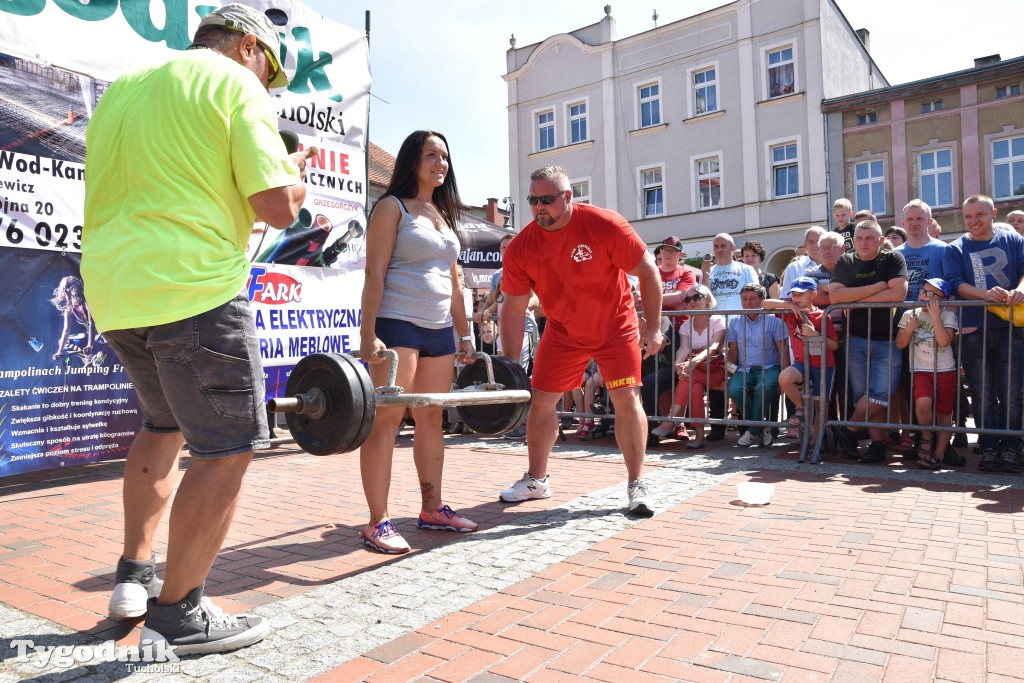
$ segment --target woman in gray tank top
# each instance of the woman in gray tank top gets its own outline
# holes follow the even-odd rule
[[[375,354],[386,347],[397,352],[399,359],[396,383],[412,393],[443,392],[450,390],[456,343],[460,361],[470,362],[474,347],[456,267],[460,246],[455,230],[462,205],[444,136],[432,131],[416,131],[406,138],[399,151],[390,185],[371,213],[366,238],[366,269],[362,298],[361,357],[369,363],[370,377],[376,387],[387,383],[388,365]],[[407,553],[410,548],[389,518],[388,503],[395,435],[403,419],[404,409],[378,406],[372,430],[359,452],[362,481],[371,516],[361,538],[366,546],[385,553]],[[415,424],[413,456],[421,488],[420,528],[465,532],[474,531],[478,525],[454,512],[441,498],[444,445],[441,407],[411,408]]]

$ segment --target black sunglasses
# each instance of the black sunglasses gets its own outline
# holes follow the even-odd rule
[[[538,202],[546,206],[551,204],[563,195],[567,191],[562,191],[554,195],[532,196],[526,196],[527,201],[530,206],[535,206]]]
[[[267,60],[269,73],[268,78],[268,84],[273,82],[277,75],[279,70],[276,66],[276,62],[269,49],[261,45],[260,46]]]
[[[684,297],[684,302],[689,303],[704,298],[704,294],[698,292],[693,295]]]

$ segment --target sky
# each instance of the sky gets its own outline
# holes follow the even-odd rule
[[[505,59],[512,33],[519,48],[601,21],[606,0],[304,0],[306,4],[326,17],[362,32],[365,27],[365,10],[371,11],[370,52],[372,77],[369,139],[394,155],[409,132],[423,128],[441,131],[449,141],[451,159],[463,202],[479,206],[489,197],[501,199],[509,193],[508,102]],[[853,28],[870,30],[871,55],[891,85],[971,68],[974,58],[997,53],[1005,59],[1024,55],[1017,28],[1024,19],[1024,0],[928,0],[836,0]],[[656,7],[659,27],[726,4],[720,0],[652,0],[649,4],[611,2],[618,40],[654,28],[651,17]],[[969,7],[974,17],[964,17],[964,7]]]

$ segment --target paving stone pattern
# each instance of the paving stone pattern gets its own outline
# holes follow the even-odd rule
[[[355,454],[321,459],[284,448],[255,459],[231,533],[208,581],[208,593],[228,611],[252,611],[269,619],[273,629],[264,642],[234,653],[185,658],[175,673],[131,673],[119,662],[61,668],[17,662],[9,641],[22,637],[47,646],[138,642],[137,624],[104,619],[121,535],[119,463],[0,480],[0,681],[212,680],[468,681],[815,681],[1019,680],[1024,677],[1024,627],[1021,623],[1024,496],[1017,477],[958,471],[924,472],[894,463],[880,467],[838,462],[798,466],[791,450],[735,448],[732,439],[706,454],[670,447],[649,453],[646,475],[660,512],[646,521],[625,515],[624,468],[611,440],[559,444],[550,464],[553,498],[513,505],[496,502],[496,493],[525,470],[525,446],[500,440],[449,436],[444,499],[482,526],[468,536],[417,530],[418,492],[407,441],[396,450],[391,514],[415,551],[401,558],[366,552],[357,537],[366,516]],[[769,506],[747,507],[737,500],[735,483],[750,480],[776,484]]]

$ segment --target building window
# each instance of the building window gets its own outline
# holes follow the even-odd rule
[[[868,113],[858,114],[857,121],[858,125],[864,125],[877,122],[877,112],[866,112]]]
[[[769,97],[773,98],[793,93],[795,89],[795,78],[792,47],[788,47],[768,53],[768,69]]]
[[[855,164],[856,209],[861,210],[867,209],[878,215],[885,215],[885,187],[883,169],[883,162],[878,160]]]
[[[553,111],[540,113],[537,117],[539,138],[538,139],[538,150],[542,151],[555,148],[555,136],[554,115]]]
[[[717,97],[717,87],[716,70],[711,68],[698,72],[693,75],[693,79],[695,96],[695,114],[699,115],[713,112],[718,110]]]
[[[640,119],[640,127],[643,128],[661,124],[660,103],[660,86],[656,83],[639,87]]]
[[[698,210],[717,208],[721,207],[721,178],[719,160],[718,156],[706,159],[696,161],[696,172],[698,196]]]
[[[663,189],[662,170],[659,168],[647,169],[641,171],[644,205],[644,209],[643,213],[644,217],[650,217],[662,215],[664,212],[663,197]]]
[[[570,143],[579,143],[587,140],[587,113],[586,102],[575,104],[569,106]]]
[[[998,87],[996,89],[996,98],[999,99],[1011,96],[1017,96],[1021,94],[1021,86],[1019,83],[1010,85]]]
[[[589,181],[578,181],[570,183],[574,202],[579,203],[588,204],[590,203],[589,196]]]
[[[952,149],[942,149],[919,154],[919,168],[920,190],[921,199],[931,207],[948,207],[953,205]]]
[[[921,105],[921,113],[928,113],[937,111],[941,111],[943,108],[942,100],[940,99],[938,100],[922,102]]]
[[[799,195],[799,169],[796,143],[789,143],[772,147],[772,169],[774,184],[774,197],[779,198]]]
[[[1001,199],[1024,196],[1024,136],[993,142],[993,174],[995,182],[995,199]]]

